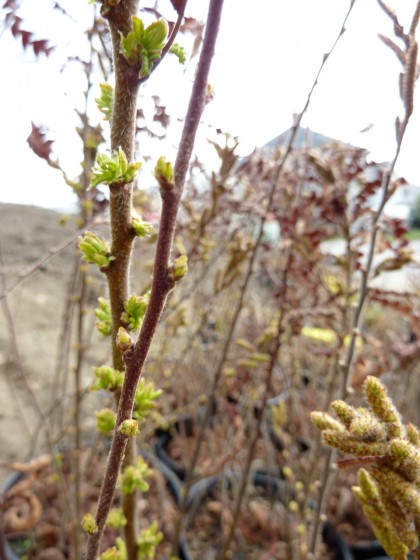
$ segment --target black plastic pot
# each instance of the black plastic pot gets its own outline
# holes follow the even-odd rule
[[[335,553],[335,560],[355,560],[350,548],[344,540],[331,523],[327,522],[322,526],[322,537],[324,542],[330,550]]]
[[[215,490],[222,480],[228,485],[232,485],[239,480],[241,473],[238,471],[226,471],[223,475],[216,475],[202,479],[195,483],[191,488],[188,495],[187,508],[187,518],[186,522],[188,525],[188,517],[194,515],[200,505],[205,498],[214,496]],[[279,499],[287,494],[289,500],[292,496],[292,491],[283,479],[262,471],[255,471],[252,475],[252,483],[256,486],[265,488],[273,498]],[[199,560],[191,554],[185,535],[182,535],[180,541],[180,554],[181,560]]]
[[[186,474],[186,469],[180,465],[170,457],[167,451],[168,446],[175,432],[181,434],[185,434],[186,437],[193,437],[195,421],[192,416],[186,416],[181,418],[171,426],[170,430],[160,430],[156,431],[157,439],[155,446],[155,451],[156,455],[181,481],[185,480]]]
[[[293,497],[293,491],[283,479],[268,473],[261,471],[257,471],[252,474],[252,483],[267,490],[271,497],[289,502]],[[218,484],[221,482],[222,477],[218,475],[201,480],[192,486],[188,498],[188,515],[194,514],[204,498],[213,496]],[[335,553],[335,560],[356,560],[351,549],[341,536],[329,522],[324,524],[322,531],[322,537],[329,549]],[[181,560],[199,560],[192,555],[185,537],[185,536],[183,536],[180,544]],[[239,477],[241,473],[237,471],[229,471],[223,476],[232,482]],[[362,558],[357,558],[357,560],[362,560]]]
[[[350,546],[352,552],[355,560],[389,560],[389,558],[382,547],[379,542],[375,541],[370,543],[355,545]]]

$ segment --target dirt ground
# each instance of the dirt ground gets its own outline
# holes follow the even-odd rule
[[[71,217],[65,225],[60,224],[60,215],[52,211],[35,207],[9,204],[1,204],[0,209],[0,304],[0,459],[2,463],[26,459],[42,451],[46,423],[59,422],[64,426],[68,420],[71,428],[71,405],[69,418],[64,422],[58,405],[65,399],[71,399],[74,382],[69,375],[64,379],[66,368],[59,365],[59,348],[63,346],[60,335],[68,303],[68,288],[74,266],[76,229],[75,218]],[[94,351],[88,349],[82,370],[83,385],[87,387],[92,380],[92,365],[105,360],[108,345],[93,330],[95,320],[92,305],[87,318],[91,334],[95,338]],[[69,245],[38,267],[39,261],[68,240]],[[84,422],[88,428],[95,423],[94,413],[85,413]],[[90,291],[101,290],[100,279],[94,279]],[[70,352],[69,372],[74,371],[75,358]],[[2,466],[0,470],[0,482],[10,472]],[[18,286],[14,287],[17,279],[27,277]],[[75,340],[70,341],[70,351],[74,350]],[[50,414],[52,410],[59,410],[58,417]],[[93,397],[89,406],[95,407]],[[29,273],[35,267],[37,272]],[[6,289],[9,293],[3,298]]]

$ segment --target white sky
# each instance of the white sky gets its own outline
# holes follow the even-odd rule
[[[216,91],[215,100],[205,109],[204,122],[240,137],[240,154],[249,153],[255,145],[262,145],[291,126],[293,113],[301,110],[324,53],[329,49],[339,30],[350,0],[260,0],[256,3],[242,0],[225,0],[224,17],[210,80]],[[0,110],[0,127],[1,166],[0,201],[33,204],[64,209],[73,198],[59,175],[31,152],[26,142],[32,122],[46,125],[57,142],[54,149],[71,176],[78,174],[81,156],[80,143],[74,129],[79,124],[72,108],[81,103],[81,91],[84,87],[77,64],[60,73],[65,56],[76,53],[85,29],[90,23],[93,8],[86,1],[62,0],[61,4],[75,14],[76,22],[67,21],[52,9],[53,0],[37,0],[35,11],[33,2],[22,0],[23,27],[36,32],[37,38],[49,37],[58,49],[48,58],[37,61],[29,54],[23,55],[20,45],[5,31],[0,38],[0,72],[2,87]],[[356,5],[337,49],[326,65],[304,123],[313,130],[369,149],[375,160],[391,160],[395,149],[395,116],[403,113],[398,91],[399,64],[396,57],[377,37],[378,31],[392,37],[392,25],[374,0],[356,0]],[[147,84],[145,93],[158,93],[163,101],[176,116],[182,116],[188,97],[192,72],[186,72],[184,80],[182,67],[168,58]],[[420,145],[420,101],[418,90],[415,97],[419,108],[412,117],[397,170],[410,181],[420,185],[419,149]],[[393,2],[402,23],[407,23],[416,1]],[[208,6],[201,0],[189,0],[193,15]],[[171,147],[160,142],[159,154],[169,154]],[[166,0],[164,14],[173,19],[174,13]],[[177,127],[169,142],[175,145],[179,131]],[[372,122],[373,126],[367,134],[359,132]],[[203,127],[202,139],[210,134],[208,127]]]

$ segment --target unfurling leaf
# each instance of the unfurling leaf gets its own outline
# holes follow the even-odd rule
[[[156,404],[155,402],[160,395],[162,394],[162,390],[156,390],[154,386],[153,382],[146,383],[146,381],[142,378],[141,378],[136,390],[135,399],[134,412],[133,416],[141,422],[147,415],[151,409],[155,408]]]
[[[112,156],[108,156],[105,154],[97,154],[96,166],[93,168],[89,188],[96,187],[102,183],[110,185],[123,185],[132,182],[136,176],[138,171],[141,166],[140,162],[128,162],[127,158],[123,150],[119,147],[117,152]]]
[[[112,410],[108,408],[107,408],[95,413],[97,422],[97,427],[99,431],[103,433],[107,433],[111,432],[114,428],[116,420],[116,413]]]
[[[83,260],[89,263],[94,264],[101,268],[107,268],[114,259],[116,258],[110,255],[110,250],[109,243],[104,239],[99,237],[92,232],[88,231],[84,236],[79,237],[79,247],[83,254]]]
[[[142,20],[136,16],[132,16],[132,29],[125,37],[120,31],[120,51],[129,64],[140,64],[140,68],[139,77],[143,78],[149,75],[153,67],[153,61],[160,58],[162,54],[162,50],[169,31],[168,23],[164,19],[160,19],[154,22],[145,29]]]
[[[95,383],[91,386],[90,390],[94,391],[103,389],[105,390],[114,391],[122,387],[123,379],[123,372],[115,369],[109,366],[105,366],[98,367],[93,367],[93,371],[96,379]]]
[[[96,327],[99,332],[104,336],[110,336],[112,329],[112,317],[111,312],[110,305],[109,301],[101,297],[98,298],[99,307],[95,309],[95,314],[98,320],[96,323]]]
[[[125,543],[121,537],[117,537],[115,543],[116,541],[116,546],[110,548],[101,554],[100,560],[127,560],[127,552]]]
[[[159,544],[163,539],[163,533],[158,530],[157,522],[153,522],[148,528],[141,530],[137,546],[137,556],[138,560],[153,560],[156,556],[156,549]]]
[[[180,64],[185,64],[186,60],[186,56],[185,49],[180,45],[176,43],[171,46],[171,47],[169,51],[170,53],[175,55],[178,59]]]
[[[132,216],[132,224],[134,228],[135,234],[136,236],[141,238],[145,237],[149,237],[153,235],[155,231],[154,227],[149,222],[143,221],[139,216]]]
[[[122,509],[120,508],[112,508],[109,512],[106,523],[110,528],[117,529],[123,527],[127,524],[127,519],[124,514]]]
[[[146,311],[150,296],[150,292],[147,292],[144,296],[140,296],[132,295],[128,301],[124,305],[124,311],[121,316],[122,321],[127,324],[127,328],[132,331],[138,330],[141,325],[144,316]]]
[[[125,468],[119,478],[119,485],[124,495],[132,494],[137,489],[143,492],[147,492],[149,488],[149,485],[146,480],[152,472],[142,457],[138,457],[136,466],[131,465]]]
[[[96,98],[95,100],[97,104],[98,108],[104,115],[104,120],[111,120],[112,117],[113,99],[114,92],[112,86],[106,83],[102,83],[100,86],[100,97]]]

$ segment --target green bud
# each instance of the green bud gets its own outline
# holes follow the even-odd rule
[[[153,63],[152,63],[150,54],[146,49],[142,49],[140,52],[141,66],[140,70],[139,75],[140,78],[144,78],[148,76],[151,72],[153,67]]]
[[[175,260],[173,264],[173,275],[175,280],[178,280],[182,278],[187,273],[188,269],[188,264],[187,266],[188,258],[186,255],[182,255]]]
[[[93,534],[97,533],[98,529],[95,519],[93,515],[89,513],[88,513],[84,515],[81,525],[82,525],[83,530],[89,534]]]
[[[127,553],[126,546],[123,540],[119,537],[117,537],[116,542],[116,546],[108,549],[100,555],[100,560],[127,560]]]
[[[122,387],[123,379],[123,372],[115,369],[109,366],[102,366],[100,367],[93,367],[93,371],[95,375],[96,380],[94,384],[92,385],[91,390],[100,390],[102,389],[106,390],[113,391]]]
[[[243,338],[238,338],[235,340],[235,344],[244,349],[251,352],[255,352],[256,348],[255,348],[254,344]]]
[[[293,500],[289,502],[289,510],[294,513],[296,513],[298,510],[298,503],[295,501]]]
[[[155,558],[156,554],[156,549],[157,547],[163,539],[163,533],[158,530],[157,522],[153,522],[148,528],[144,529],[140,532],[139,539],[137,545],[137,556],[138,560],[149,560]]]
[[[95,100],[97,104],[98,109],[104,114],[104,120],[111,120],[112,116],[114,93],[112,86],[106,83],[100,83],[100,97],[96,98]]]
[[[95,308],[95,314],[98,320],[96,323],[96,327],[99,332],[104,336],[109,336],[112,331],[112,317],[111,312],[110,305],[109,301],[101,297],[98,298],[99,308]]]
[[[342,423],[337,420],[333,418],[326,412],[315,411],[310,414],[312,422],[317,429],[322,430],[332,430],[342,432],[344,432],[345,429]]]
[[[260,367],[260,363],[250,358],[241,358],[236,361],[236,365],[243,368],[250,369],[256,369]]]
[[[289,479],[293,477],[293,473],[292,469],[288,466],[286,466],[282,468],[282,472],[283,476],[287,479]]]
[[[174,177],[174,173],[172,164],[166,160],[163,156],[158,159],[154,170],[154,174],[159,184],[162,189],[171,189],[174,185],[173,181]]]
[[[170,53],[175,55],[178,59],[180,64],[185,64],[186,60],[186,56],[185,49],[180,45],[176,43],[171,46],[171,47],[169,51]]]
[[[117,529],[123,527],[127,524],[127,520],[121,508],[113,508],[109,511],[106,523],[110,528]]]
[[[112,409],[106,408],[102,410],[95,413],[97,422],[97,427],[100,432],[104,433],[108,433],[113,430],[115,425],[116,419],[116,414]]]
[[[410,423],[406,425],[407,436],[410,442],[418,447],[420,447],[420,434],[418,429],[414,424]]]
[[[119,478],[119,486],[124,495],[132,494],[137,489],[143,492],[147,492],[149,488],[149,485],[146,480],[150,475],[152,471],[148,467],[146,463],[142,457],[139,457],[135,466],[131,465],[125,468]]]
[[[100,560],[119,560],[122,558],[121,557],[117,548],[115,547],[111,547],[102,553],[100,557]]]
[[[136,236],[141,238],[145,237],[149,237],[153,235],[155,231],[154,227],[149,222],[143,221],[140,217],[134,216],[132,218],[132,223]]]
[[[143,48],[150,52],[151,51],[161,51],[169,32],[169,27],[167,21],[164,19],[159,19],[146,28],[144,32],[142,42]]]
[[[116,185],[124,185],[132,182],[136,176],[138,171],[141,166],[141,162],[134,162],[128,163],[127,157],[123,150],[119,147],[116,153],[111,156],[104,154],[98,154],[96,160],[96,166],[92,169],[92,173],[89,188],[96,187],[101,184]]]
[[[387,434],[385,424],[371,414],[365,411],[359,412],[358,416],[353,419],[349,427],[350,432],[359,437],[365,441],[385,441]]]
[[[134,64],[138,63],[139,59],[139,54],[141,46],[136,35],[134,31],[130,31],[127,36],[124,36],[123,33],[119,32],[120,38],[120,52],[129,64]]]
[[[369,503],[379,503],[379,495],[377,487],[375,482],[367,470],[362,468],[358,472],[358,482],[361,490]]]
[[[133,32],[138,43],[139,44],[141,44],[143,39],[144,33],[144,24],[142,20],[140,18],[136,16],[132,16],[132,26]]]
[[[162,390],[155,390],[153,382],[146,383],[145,379],[141,378],[136,389],[134,409],[134,417],[141,421],[146,417],[150,410],[156,407],[156,403],[155,402],[160,395],[162,394]]]
[[[254,352],[249,358],[257,362],[264,363],[269,362],[270,360],[270,355],[265,353],[258,352]]]
[[[138,423],[138,421],[134,419],[130,419],[123,421],[119,427],[119,430],[121,434],[127,437],[132,437],[136,436],[139,432]]]
[[[390,437],[405,437],[405,431],[398,411],[388,395],[385,387],[377,377],[369,376],[365,379],[364,387],[366,398],[371,409],[386,425]]]
[[[323,431],[322,434],[324,441],[330,446],[340,450],[340,451],[358,456],[383,455],[387,454],[387,444],[384,442],[369,442],[361,441],[351,434],[328,429]]]
[[[116,344],[119,351],[124,354],[125,353],[133,346],[133,342],[130,336],[126,330],[125,331],[124,327],[120,327],[117,334],[116,340]]]
[[[134,331],[138,330],[142,322],[144,316],[146,312],[150,296],[150,292],[147,292],[144,296],[140,296],[132,295],[128,301],[124,305],[125,311],[122,313],[121,318],[122,321],[127,324],[129,330]]]
[[[357,417],[357,411],[352,407],[342,400],[338,400],[331,403],[331,406],[341,422],[348,428],[353,420]]]
[[[83,260],[92,264],[94,264],[101,268],[107,268],[110,264],[116,258],[110,255],[110,248],[108,242],[104,239],[99,237],[92,232],[88,231],[84,235],[79,237],[79,247],[83,254]]]

